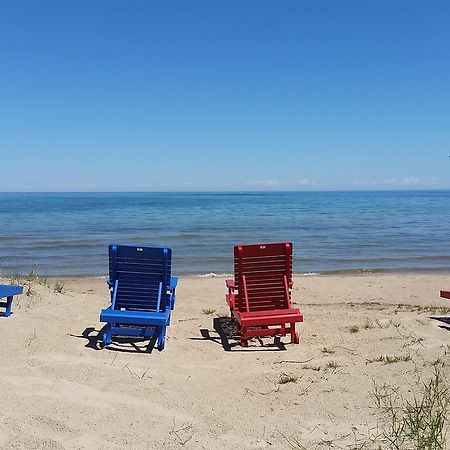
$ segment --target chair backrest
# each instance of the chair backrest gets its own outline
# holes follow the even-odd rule
[[[292,242],[279,243],[258,244],[246,245],[235,245],[234,250],[234,263],[235,283],[237,287],[236,306],[240,312],[247,312],[290,308],[290,289],[292,282]]]
[[[168,295],[167,290],[170,283],[172,250],[168,248],[131,246],[125,245],[109,245],[109,270],[110,282],[114,285],[118,280],[118,287],[114,305],[114,309],[119,309],[151,311],[164,311],[168,304]],[[158,298],[160,294],[160,299],[158,308]]]

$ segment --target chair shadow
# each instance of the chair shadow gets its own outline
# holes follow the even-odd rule
[[[447,324],[447,326],[445,325],[439,325],[438,324],[439,328],[444,329],[448,331],[450,331],[450,317],[446,316],[431,316],[428,318]]]
[[[112,351],[128,353],[152,353],[157,341],[157,337],[153,337],[149,339],[130,337],[113,337],[112,344],[104,348],[102,346],[102,336],[106,329],[107,325],[97,331],[94,327],[87,327],[80,335],[68,334],[72,337],[86,339],[87,341],[85,347],[95,350],[100,350],[104,349]],[[143,347],[136,345],[138,343],[142,343],[148,341],[147,345]],[[129,348],[131,344],[131,348]]]
[[[281,341],[280,337],[275,337],[272,344],[265,344],[260,337],[255,338],[260,344],[260,348],[250,347],[244,348],[240,346],[240,335],[238,334],[236,325],[232,318],[227,316],[223,317],[218,317],[213,319],[213,330],[218,336],[216,337],[211,335],[211,331],[207,329],[200,329],[201,338],[190,338],[190,340],[207,340],[221,345],[226,352],[233,350],[235,352],[274,351],[286,350],[285,346]]]

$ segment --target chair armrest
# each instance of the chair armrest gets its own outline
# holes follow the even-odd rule
[[[118,281],[117,279],[112,287],[111,304],[111,309],[115,309],[116,300],[118,288],[119,280]]]
[[[176,288],[177,286],[178,281],[178,277],[176,276],[172,276],[170,280],[170,284],[169,289],[172,290]]]
[[[226,279],[228,280],[225,280],[226,285],[228,289],[233,290],[234,290],[236,286],[235,285],[235,280],[231,279]]]
[[[228,302],[231,311],[233,311],[235,307],[235,294],[234,292],[236,288],[235,280],[233,279],[226,279],[225,282],[228,289],[228,293],[226,296],[227,304]]]
[[[178,277],[176,276],[172,276],[170,280],[170,282],[168,292],[169,295],[168,300],[167,306],[172,310],[173,310],[175,306],[176,296],[175,292],[177,285],[178,281]]]
[[[233,310],[235,306],[235,296],[231,291],[230,293],[226,295],[227,302],[229,307],[230,307],[230,311],[234,311]]]

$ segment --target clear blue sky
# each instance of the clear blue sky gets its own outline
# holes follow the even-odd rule
[[[160,1],[140,0],[19,1],[3,2],[0,8],[0,191],[240,190],[450,188],[450,2],[446,0],[347,1],[295,0]]]

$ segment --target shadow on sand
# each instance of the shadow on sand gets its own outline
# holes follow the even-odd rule
[[[106,350],[131,353],[152,353],[157,341],[157,337],[152,337],[150,340],[141,338],[126,337],[113,337],[113,343],[105,348]],[[97,330],[93,327],[89,327],[84,330],[81,335],[77,335],[69,334],[70,337],[81,338],[87,340],[85,347],[95,350],[103,350],[102,341],[102,336],[106,328],[106,324],[102,329]],[[140,343],[146,345],[136,345]]]
[[[261,338],[253,338],[258,340],[260,347],[250,347],[244,348],[239,345],[240,337],[237,331],[236,324],[231,317],[226,316],[222,317],[213,318],[213,326],[214,332],[219,336],[213,336],[211,331],[207,329],[201,329],[200,331],[202,338],[189,338],[192,340],[208,340],[223,346],[224,351],[230,351],[233,349],[234,352],[241,351],[245,352],[260,351],[273,351],[286,350],[285,346],[281,341],[279,337],[275,337],[273,343],[271,344],[264,343]]]
[[[430,316],[429,318],[447,324],[445,325],[439,325],[440,328],[445,330],[450,331],[450,317],[448,316]]]

